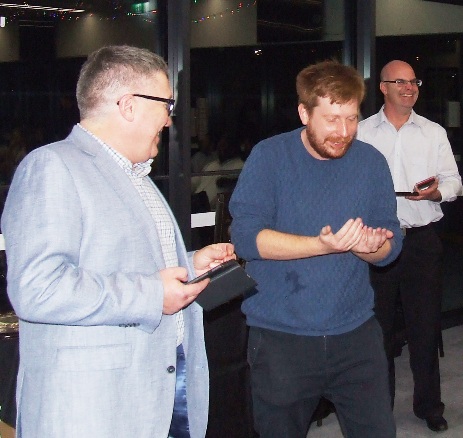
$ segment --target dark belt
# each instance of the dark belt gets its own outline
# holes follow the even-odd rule
[[[417,234],[424,231],[429,230],[431,227],[432,229],[432,223],[422,226],[420,226],[408,228],[401,228],[402,232],[402,233],[404,236],[413,234]]]

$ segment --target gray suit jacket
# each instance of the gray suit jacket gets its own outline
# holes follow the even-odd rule
[[[20,365],[17,390],[18,415],[17,426],[18,438],[81,438],[85,436],[103,438],[131,437],[167,438],[174,400],[176,376],[172,368],[176,363],[176,316],[162,315],[163,287],[158,272],[164,265],[159,239],[151,216],[127,175],[98,143],[77,126],[67,139],[38,149],[29,154],[19,166],[12,182],[1,223],[5,238],[8,266],[8,294],[20,321]],[[199,438],[205,435],[208,405],[208,370],[203,336],[202,309],[195,302],[184,310],[185,326],[184,346],[187,364],[187,393],[191,438]],[[195,275],[174,218],[179,265],[188,268],[190,279]]]

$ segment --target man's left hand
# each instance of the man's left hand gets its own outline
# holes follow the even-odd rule
[[[440,202],[442,199],[442,195],[438,189],[439,181],[436,176],[433,184],[426,189],[420,190],[415,185],[414,190],[417,194],[413,196],[406,196],[405,199],[415,201],[428,200],[434,202]]]

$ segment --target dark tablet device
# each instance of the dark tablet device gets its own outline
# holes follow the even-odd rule
[[[420,194],[417,192],[395,192],[395,194],[397,197],[412,196],[417,196]]]
[[[204,310],[208,311],[228,302],[233,299],[245,293],[254,288],[257,284],[235,260],[230,260],[212,269],[190,281],[187,284],[195,283],[203,280],[208,277],[211,280],[207,287],[196,297],[196,302],[202,306]]]

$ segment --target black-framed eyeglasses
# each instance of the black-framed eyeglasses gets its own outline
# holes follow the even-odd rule
[[[140,94],[133,93],[132,95],[138,97],[139,97],[150,100],[158,101],[162,102],[166,104],[166,109],[169,117],[172,113],[175,105],[175,99],[171,99],[152,96],[148,95]],[[120,100],[116,103],[119,105]]]
[[[412,87],[413,86],[421,87],[422,83],[422,80],[418,79],[407,80],[403,79],[398,79],[394,80],[383,80],[380,82],[390,83],[394,83],[401,87],[404,86],[409,83]]]

